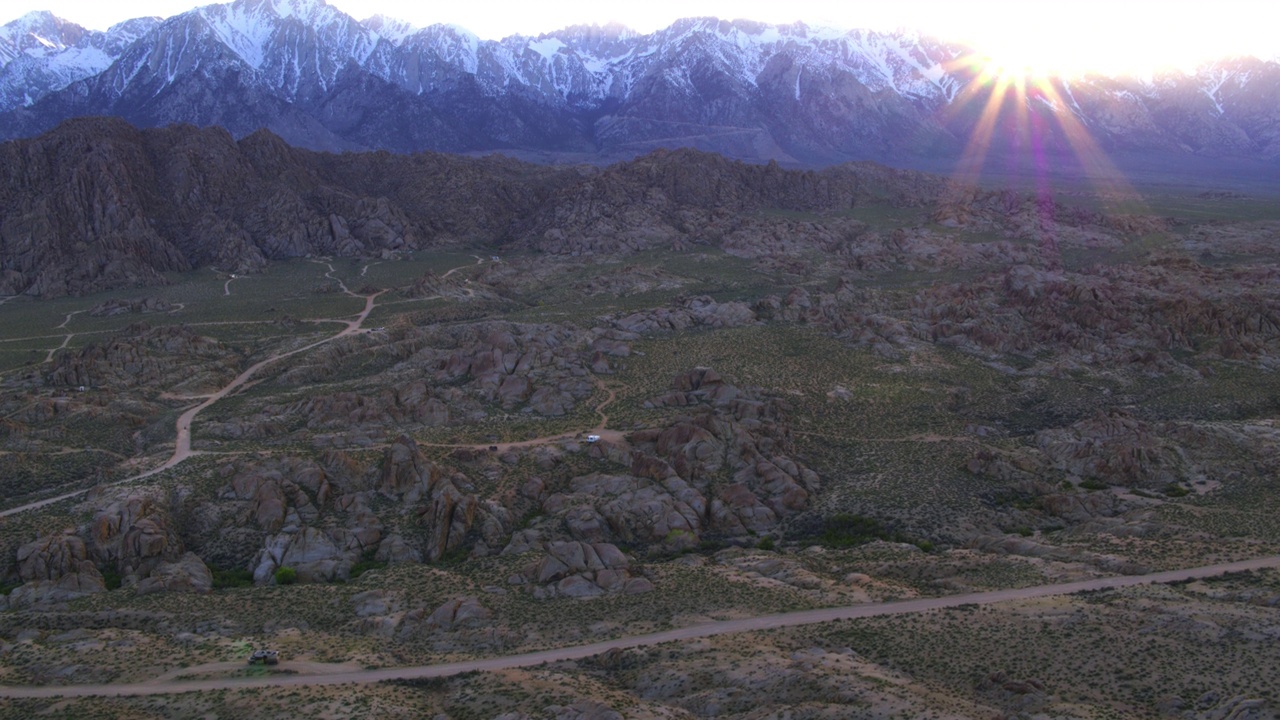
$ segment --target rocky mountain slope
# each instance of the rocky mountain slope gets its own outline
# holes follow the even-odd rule
[[[141,131],[113,118],[71,121],[43,137],[0,145],[0,203],[7,209],[0,221],[0,294],[66,295],[113,287],[164,283],[161,273],[210,265],[232,272],[252,272],[271,260],[312,255],[368,256],[456,243],[515,244],[563,254],[591,248],[609,252],[641,249],[665,242],[707,241],[689,234],[700,219],[732,209],[740,212],[769,208],[800,210],[845,209],[874,197],[912,205],[937,195],[942,185],[937,178],[864,164],[806,173],[745,164],[695,152],[659,153],[608,169],[542,167],[500,158],[471,159],[434,154],[400,155],[381,153],[330,155],[292,148],[266,131],[236,141],[224,129],[183,126]]]
[[[922,162],[959,158],[993,87],[980,77],[970,50],[909,33],[878,33],[695,18],[646,35],[615,26],[572,27],[542,36],[483,40],[459,27],[439,25],[418,29],[379,16],[360,22],[319,0],[240,0],[193,10],[162,21],[135,20],[95,35],[45,14],[32,14],[6,25],[0,47],[0,131],[7,138],[36,135],[75,115],[117,115],[143,127],[179,122],[223,126],[239,138],[265,126],[294,144],[313,148],[466,151],[512,150],[625,158],[661,146],[692,146],[740,158],[824,164],[857,158]],[[1142,79],[1098,77],[1054,81],[1022,98],[1008,97],[1001,110],[1009,121],[1024,110],[1040,118],[1043,148],[1066,157],[1072,149],[1066,128],[1079,122],[1104,149],[1178,158],[1280,157],[1277,117],[1280,63],[1240,57],[1184,73]],[[1030,140],[1002,119],[991,150],[1013,153]]]

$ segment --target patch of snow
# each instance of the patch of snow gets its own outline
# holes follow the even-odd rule
[[[565,43],[554,37],[549,37],[539,40],[531,40],[528,44],[528,49],[540,55],[549,62],[562,48],[566,47]]]
[[[1201,87],[1202,92],[1212,101],[1219,116],[1223,115],[1225,111],[1219,99],[1219,92],[1223,85],[1234,76],[1234,73],[1220,69],[1218,69],[1212,72],[1207,84]]]

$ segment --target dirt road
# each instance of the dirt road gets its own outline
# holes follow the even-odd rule
[[[292,669],[286,661],[279,669],[298,673],[265,677],[162,681],[158,679],[143,683],[24,687],[0,686],[0,698],[34,698],[155,695],[215,690],[295,686],[372,683],[387,680],[443,677],[471,671],[491,671],[585,658],[615,649],[624,649],[726,634],[756,631],[852,619],[923,612],[966,605],[979,605],[1207,577],[1229,572],[1280,567],[1280,555],[1244,561],[1134,576],[1120,576],[1060,584],[988,592],[810,610],[693,625],[677,629],[564,648],[507,656],[434,665],[332,672],[308,662]]]
[[[315,322],[341,322],[347,326],[336,334],[290,351],[273,355],[250,366],[218,391],[208,396],[201,402],[182,413],[176,422],[176,436],[174,452],[164,464],[147,471],[110,484],[119,485],[148,477],[169,469],[183,462],[196,453],[191,447],[191,425],[197,415],[204,410],[246,384],[259,370],[282,359],[314,348],[361,331],[362,325],[374,307],[377,297],[388,291],[384,290],[367,296],[352,295],[365,299],[365,306],[353,320],[319,320]],[[0,518],[10,516],[83,495],[89,491],[85,489],[64,494],[1,511]]]

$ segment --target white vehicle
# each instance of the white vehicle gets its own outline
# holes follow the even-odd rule
[[[586,440],[589,443],[596,443],[601,439],[599,434],[588,434]]]

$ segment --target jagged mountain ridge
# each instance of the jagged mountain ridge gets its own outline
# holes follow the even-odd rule
[[[0,57],[23,55],[0,68],[11,86],[29,75],[25,91],[0,94],[0,133],[9,138],[37,135],[71,116],[107,114],[147,127],[177,122],[224,126],[239,138],[265,126],[293,144],[312,148],[469,151],[512,150],[629,156],[662,146],[693,146],[742,158],[824,163],[864,157],[885,160],[959,157],[987,100],[972,68],[959,61],[969,50],[909,33],[845,31],[700,18],[686,19],[647,36],[619,27],[572,27],[546,35],[485,41],[456,26],[437,25],[419,30],[380,16],[360,22],[319,0],[238,0],[204,7],[159,22],[111,57],[108,66],[84,65],[77,80],[68,84],[70,40],[56,40],[39,52],[0,50]],[[1035,93],[1024,102],[1051,129],[1044,146],[1065,156],[1071,148],[1062,121],[1082,123],[1105,149],[1214,157],[1280,158],[1280,63],[1246,58],[1220,62],[1191,75],[1172,73],[1149,79],[1099,77],[1053,83],[1056,97]],[[993,149],[1014,152],[1027,140],[1002,122]],[[6,37],[18,37],[28,16],[5,27]],[[35,80],[54,65],[60,69],[57,83]]]
[[[101,73],[133,43],[161,23],[160,18],[145,17],[124,21],[103,32],[92,31],[57,17],[46,11],[28,13],[0,28],[0,110],[29,105],[48,94],[61,89],[74,82]]]
[[[771,208],[798,210],[846,209],[871,197],[915,205],[940,193],[940,178],[866,163],[844,165],[817,172],[748,164],[690,150],[659,152],[608,168],[541,166],[501,157],[471,158],[434,153],[398,154],[383,152],[329,154],[291,147],[265,130],[236,141],[225,129],[179,125],[142,131],[114,117],[70,120],[43,137],[0,143],[0,295],[24,294],[47,297],[165,283],[162,273],[211,266],[234,272],[253,272],[272,260],[316,255],[367,256],[418,248],[482,244],[534,247],[544,252],[569,252],[557,246],[553,229],[575,227],[620,251],[626,236],[658,227],[689,225],[686,213]],[[637,196],[647,198],[642,208],[635,208]]]

